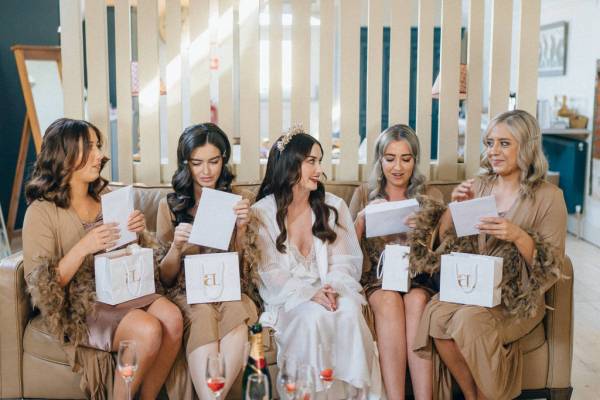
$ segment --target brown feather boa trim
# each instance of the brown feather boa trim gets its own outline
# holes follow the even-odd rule
[[[536,314],[540,298],[549,284],[562,277],[561,271],[563,259],[557,255],[556,248],[544,240],[535,232],[527,231],[534,241],[535,247],[534,259],[532,265],[528,266],[513,243],[498,240],[495,255],[503,257],[503,278],[500,285],[502,289],[502,303],[510,315],[524,319],[529,318]],[[430,199],[425,199],[421,204],[421,210],[417,215],[417,228],[409,235],[410,257],[410,267],[411,275],[422,273],[433,274],[439,272],[442,255],[452,252],[478,253],[477,236],[472,236],[457,238],[455,231],[451,230],[437,247],[432,245],[432,240],[440,219],[447,207],[442,204]]]
[[[27,277],[28,288],[34,306],[38,308],[41,312],[48,330],[63,344],[68,342],[75,345],[87,343],[88,331],[86,322],[87,316],[93,312],[96,300],[94,266],[94,257],[89,254],[70,282],[64,288],[59,285],[58,266],[59,260],[55,259],[43,260]],[[142,247],[156,249],[156,242],[150,234],[145,232],[140,235],[138,242]],[[162,287],[158,278],[158,269],[155,263],[155,277],[156,293],[162,293]]]

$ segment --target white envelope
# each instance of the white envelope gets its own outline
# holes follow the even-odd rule
[[[503,273],[503,258],[465,253],[453,253],[442,255],[440,275],[440,301],[481,306],[486,307],[495,307],[501,303],[501,290],[500,285]]]
[[[114,246],[107,250],[112,250],[130,242],[137,240],[137,234],[128,230],[127,227],[127,223],[129,216],[134,212],[133,186],[127,186],[117,190],[115,190],[101,196],[103,222],[104,224],[116,222],[119,223],[120,234],[120,238]]]
[[[184,260],[187,300],[188,304],[221,302],[226,301],[237,301],[241,300],[241,292],[239,268],[239,260],[237,252],[230,252],[228,253],[217,253],[194,255],[186,256]]]
[[[419,210],[419,204],[416,199],[409,199],[407,200],[386,202],[368,205],[365,208],[366,232],[366,237],[374,237],[406,232],[411,229],[404,223],[405,218]]]
[[[228,250],[236,219],[236,215],[233,208],[242,198],[241,196],[226,192],[207,188],[203,188],[200,202],[195,217],[190,237],[188,241],[191,243],[222,250]]]
[[[410,246],[393,245],[386,245],[385,249],[380,258],[377,273],[378,278],[382,280],[382,289],[396,291],[407,293],[410,287],[409,266],[409,260]],[[383,258],[383,266],[381,265]]]
[[[479,234],[479,230],[475,226],[481,223],[480,219],[484,217],[498,217],[498,215],[495,198],[494,196],[485,196],[487,197],[482,197],[460,202],[453,202],[449,203],[449,206],[456,231],[458,237]]]

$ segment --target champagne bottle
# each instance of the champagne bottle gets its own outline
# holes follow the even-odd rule
[[[250,327],[250,335],[251,347],[246,367],[244,371],[242,383],[242,393],[245,397],[249,376],[255,373],[265,375],[267,379],[269,388],[268,399],[272,399],[272,394],[271,379],[264,354],[262,330],[262,326],[259,322]]]

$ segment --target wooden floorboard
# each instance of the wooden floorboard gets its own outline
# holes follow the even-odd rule
[[[572,372],[573,400],[587,400],[600,398],[600,248],[582,240],[578,240],[573,236],[569,235],[567,239],[567,253],[572,260],[574,268],[574,340],[573,363]]]

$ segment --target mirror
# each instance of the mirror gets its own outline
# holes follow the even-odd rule
[[[53,61],[39,60],[26,60],[25,62],[36,114],[38,120],[41,138],[48,127],[55,120],[64,116],[62,86],[57,62]]]
[[[23,127],[8,214],[7,227],[9,237],[13,237],[14,229],[23,180],[26,159],[30,136],[32,135],[37,155],[41,147],[43,133],[52,121],[64,116],[61,68],[61,59],[60,46],[36,46],[16,45],[11,48],[14,53],[23,95],[26,106],[26,114]]]

